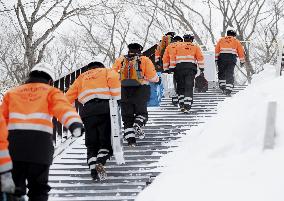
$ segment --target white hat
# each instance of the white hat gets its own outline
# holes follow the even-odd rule
[[[55,73],[54,69],[51,65],[47,63],[41,62],[42,63],[37,63],[31,70],[30,72],[36,71],[40,71],[45,73],[49,75],[52,79],[54,82],[55,80]]]

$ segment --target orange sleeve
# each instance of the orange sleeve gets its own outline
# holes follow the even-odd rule
[[[82,121],[75,109],[70,103],[64,95],[59,89],[53,88],[49,94],[48,96],[48,100],[50,113],[54,116],[67,128],[73,123],[82,123]]]
[[[196,46],[196,58],[198,65],[199,68],[204,68],[204,57],[202,52],[199,46]]]
[[[238,56],[240,60],[241,63],[245,63],[245,58],[244,49],[240,42],[240,41],[237,40],[237,50]]]
[[[8,135],[8,131],[6,126],[6,122],[2,113],[2,107],[0,107],[0,132],[1,130],[0,137],[0,150],[7,149],[8,147],[8,141],[7,139]],[[0,155],[1,157],[1,153]]]
[[[6,122],[6,124],[8,124],[9,118],[9,93],[6,93],[3,98],[2,107],[2,109],[1,107],[2,111],[3,117]]]
[[[220,41],[222,40],[219,40],[216,45],[215,48],[215,60],[219,60],[218,59],[220,52]]]
[[[9,154],[8,147],[8,131],[6,125],[6,123],[3,116],[1,108],[0,109],[0,146],[0,174],[11,170],[12,168],[12,162]]]
[[[120,56],[120,57],[116,59],[112,67],[112,69],[116,71],[116,72],[120,72],[121,66],[122,68],[122,64],[124,57],[125,56]]]
[[[72,104],[73,104],[78,97],[79,96],[78,92],[79,93],[78,87],[80,84],[80,79],[81,81],[80,75],[69,88],[67,92],[66,91],[65,95],[68,101]]]
[[[107,83],[110,90],[111,95],[113,98],[118,100],[121,99],[121,83],[119,78],[119,74],[115,71],[111,69],[107,69]]]
[[[153,82],[158,82],[159,80],[159,76],[158,78],[157,73],[154,66],[152,62],[148,57],[144,56],[142,57],[143,61],[141,62],[142,63],[140,64],[145,66],[141,67],[143,66],[140,67],[142,68],[145,70],[144,75],[148,81]]]
[[[163,60],[163,68],[164,70],[168,70],[170,65],[170,59],[169,50],[169,46],[167,46],[164,53],[162,60]]]

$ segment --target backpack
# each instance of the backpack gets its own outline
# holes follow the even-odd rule
[[[140,60],[140,56],[136,56],[132,59],[131,60],[126,56],[124,56],[124,58],[122,62],[122,66],[120,70],[120,72],[121,86],[125,87],[130,86],[140,86],[143,80],[142,70],[141,70],[140,66],[141,62]]]
[[[208,82],[204,76],[204,73],[200,73],[200,75],[195,78],[195,86],[196,92],[206,92],[208,89]]]
[[[166,48],[171,42],[171,36],[167,35],[163,36],[161,41],[160,44],[160,57],[162,58]]]

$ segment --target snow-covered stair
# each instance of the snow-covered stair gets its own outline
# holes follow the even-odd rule
[[[220,93],[218,89],[210,89],[205,93],[196,93],[194,96],[194,103],[190,113],[186,115],[180,112],[177,107],[171,106],[171,100],[167,98],[163,99],[160,107],[149,108],[149,120],[145,128],[146,138],[142,140],[138,139],[138,143],[137,147],[131,148],[124,146],[126,164],[117,166],[113,158],[107,162],[106,167],[108,177],[106,181],[100,182],[96,182],[91,179],[89,170],[86,161],[86,150],[83,137],[76,141],[61,154],[55,158],[54,163],[51,167],[49,180],[52,188],[49,201],[72,201],[76,200],[89,201],[97,200],[106,201],[133,201],[139,192],[142,191],[149,181],[159,174],[159,168],[157,168],[156,163],[161,156],[171,151],[172,146],[168,145],[168,141],[176,140],[182,136],[185,130],[204,122],[209,117],[214,116],[217,112],[217,106],[219,102],[223,101],[226,97]],[[243,89],[246,86],[235,86],[233,94]]]

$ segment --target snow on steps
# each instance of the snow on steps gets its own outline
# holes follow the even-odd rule
[[[192,126],[196,126],[217,113],[217,104],[227,98],[214,88],[205,93],[198,93],[194,94],[194,102],[190,113],[186,115],[182,114],[177,107],[171,106],[171,100],[166,98],[163,99],[160,107],[149,108],[149,120],[144,130],[146,134],[146,138],[142,140],[138,140],[138,146],[133,148],[124,147],[126,164],[117,166],[113,158],[107,162],[106,167],[108,178],[106,181],[96,182],[91,179],[86,160],[86,150],[84,144],[84,139],[80,138],[76,141],[61,154],[54,159],[54,163],[51,167],[49,181],[52,188],[50,195],[49,201],[73,201],[77,200],[88,201],[98,200],[105,201],[133,201],[138,193],[142,191],[151,179],[159,174],[159,168],[155,165],[161,156],[171,151],[172,146],[167,145],[169,141],[178,140],[183,133]],[[233,94],[243,89],[246,86],[235,86]]]

